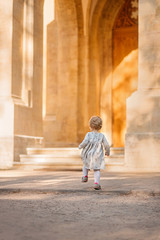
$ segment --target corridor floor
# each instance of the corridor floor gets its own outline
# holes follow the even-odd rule
[[[12,170],[8,171],[0,171],[0,240],[39,240],[43,239],[48,240],[101,240],[105,239],[110,240],[160,240],[160,173],[114,173],[102,172],[101,179],[102,191],[95,191],[93,188],[93,172],[89,173],[89,183],[81,183],[81,172],[65,172],[23,171]]]

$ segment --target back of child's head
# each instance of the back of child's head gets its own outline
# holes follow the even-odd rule
[[[92,116],[89,121],[89,125],[92,129],[99,130],[102,128],[102,119],[98,116]]]

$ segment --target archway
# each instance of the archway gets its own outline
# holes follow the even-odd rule
[[[128,82],[127,77],[121,76],[120,81],[117,75],[119,70],[125,69],[131,56],[128,54],[132,53],[135,66],[137,65],[137,53],[131,51],[138,48],[137,33],[137,22],[128,27],[124,30],[118,30],[114,28],[122,15],[123,10],[126,6],[129,7],[129,12],[130,16],[136,10],[137,12],[137,0],[116,0],[111,2],[106,0],[97,2],[92,18],[92,23],[90,31],[89,54],[90,59],[89,78],[89,89],[93,90],[88,93],[89,103],[89,116],[96,114],[100,114],[103,119],[103,127],[102,131],[106,134],[112,147],[124,147],[124,141],[125,123],[121,124],[122,120],[126,117],[125,113],[126,99],[135,89],[138,78],[137,71],[137,67],[131,78],[131,69],[128,73]],[[116,99],[121,97],[121,93],[123,97],[122,105],[123,112],[122,116],[118,117],[118,111],[116,102],[119,103]],[[120,49],[116,46],[119,46],[119,42],[123,39],[132,39],[132,35],[134,38],[133,44],[126,48],[125,41],[121,43]],[[117,53],[121,57],[116,58],[117,51],[123,48],[124,46],[123,54]],[[122,39],[118,39],[118,31]],[[118,128],[120,124],[122,128]],[[133,8],[132,5],[136,5]],[[118,87],[122,85],[122,88]],[[125,97],[123,96],[125,91]],[[134,62],[130,63],[130,65]]]
[[[113,44],[112,51],[112,61],[113,66],[112,85],[112,141],[114,147],[124,147],[126,127],[126,101],[129,96],[137,89],[138,77],[138,0],[126,0],[119,12],[115,20],[112,32],[112,40]]]

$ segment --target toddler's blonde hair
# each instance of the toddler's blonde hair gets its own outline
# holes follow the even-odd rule
[[[102,128],[102,119],[98,116],[92,116],[89,121],[89,125],[92,129],[99,130]]]

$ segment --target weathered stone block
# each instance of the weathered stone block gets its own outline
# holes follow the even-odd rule
[[[147,133],[138,133],[126,134],[125,156],[126,168],[130,171],[156,171],[160,171],[160,147],[159,149],[160,143],[160,134],[158,133],[151,133],[145,132]]]

